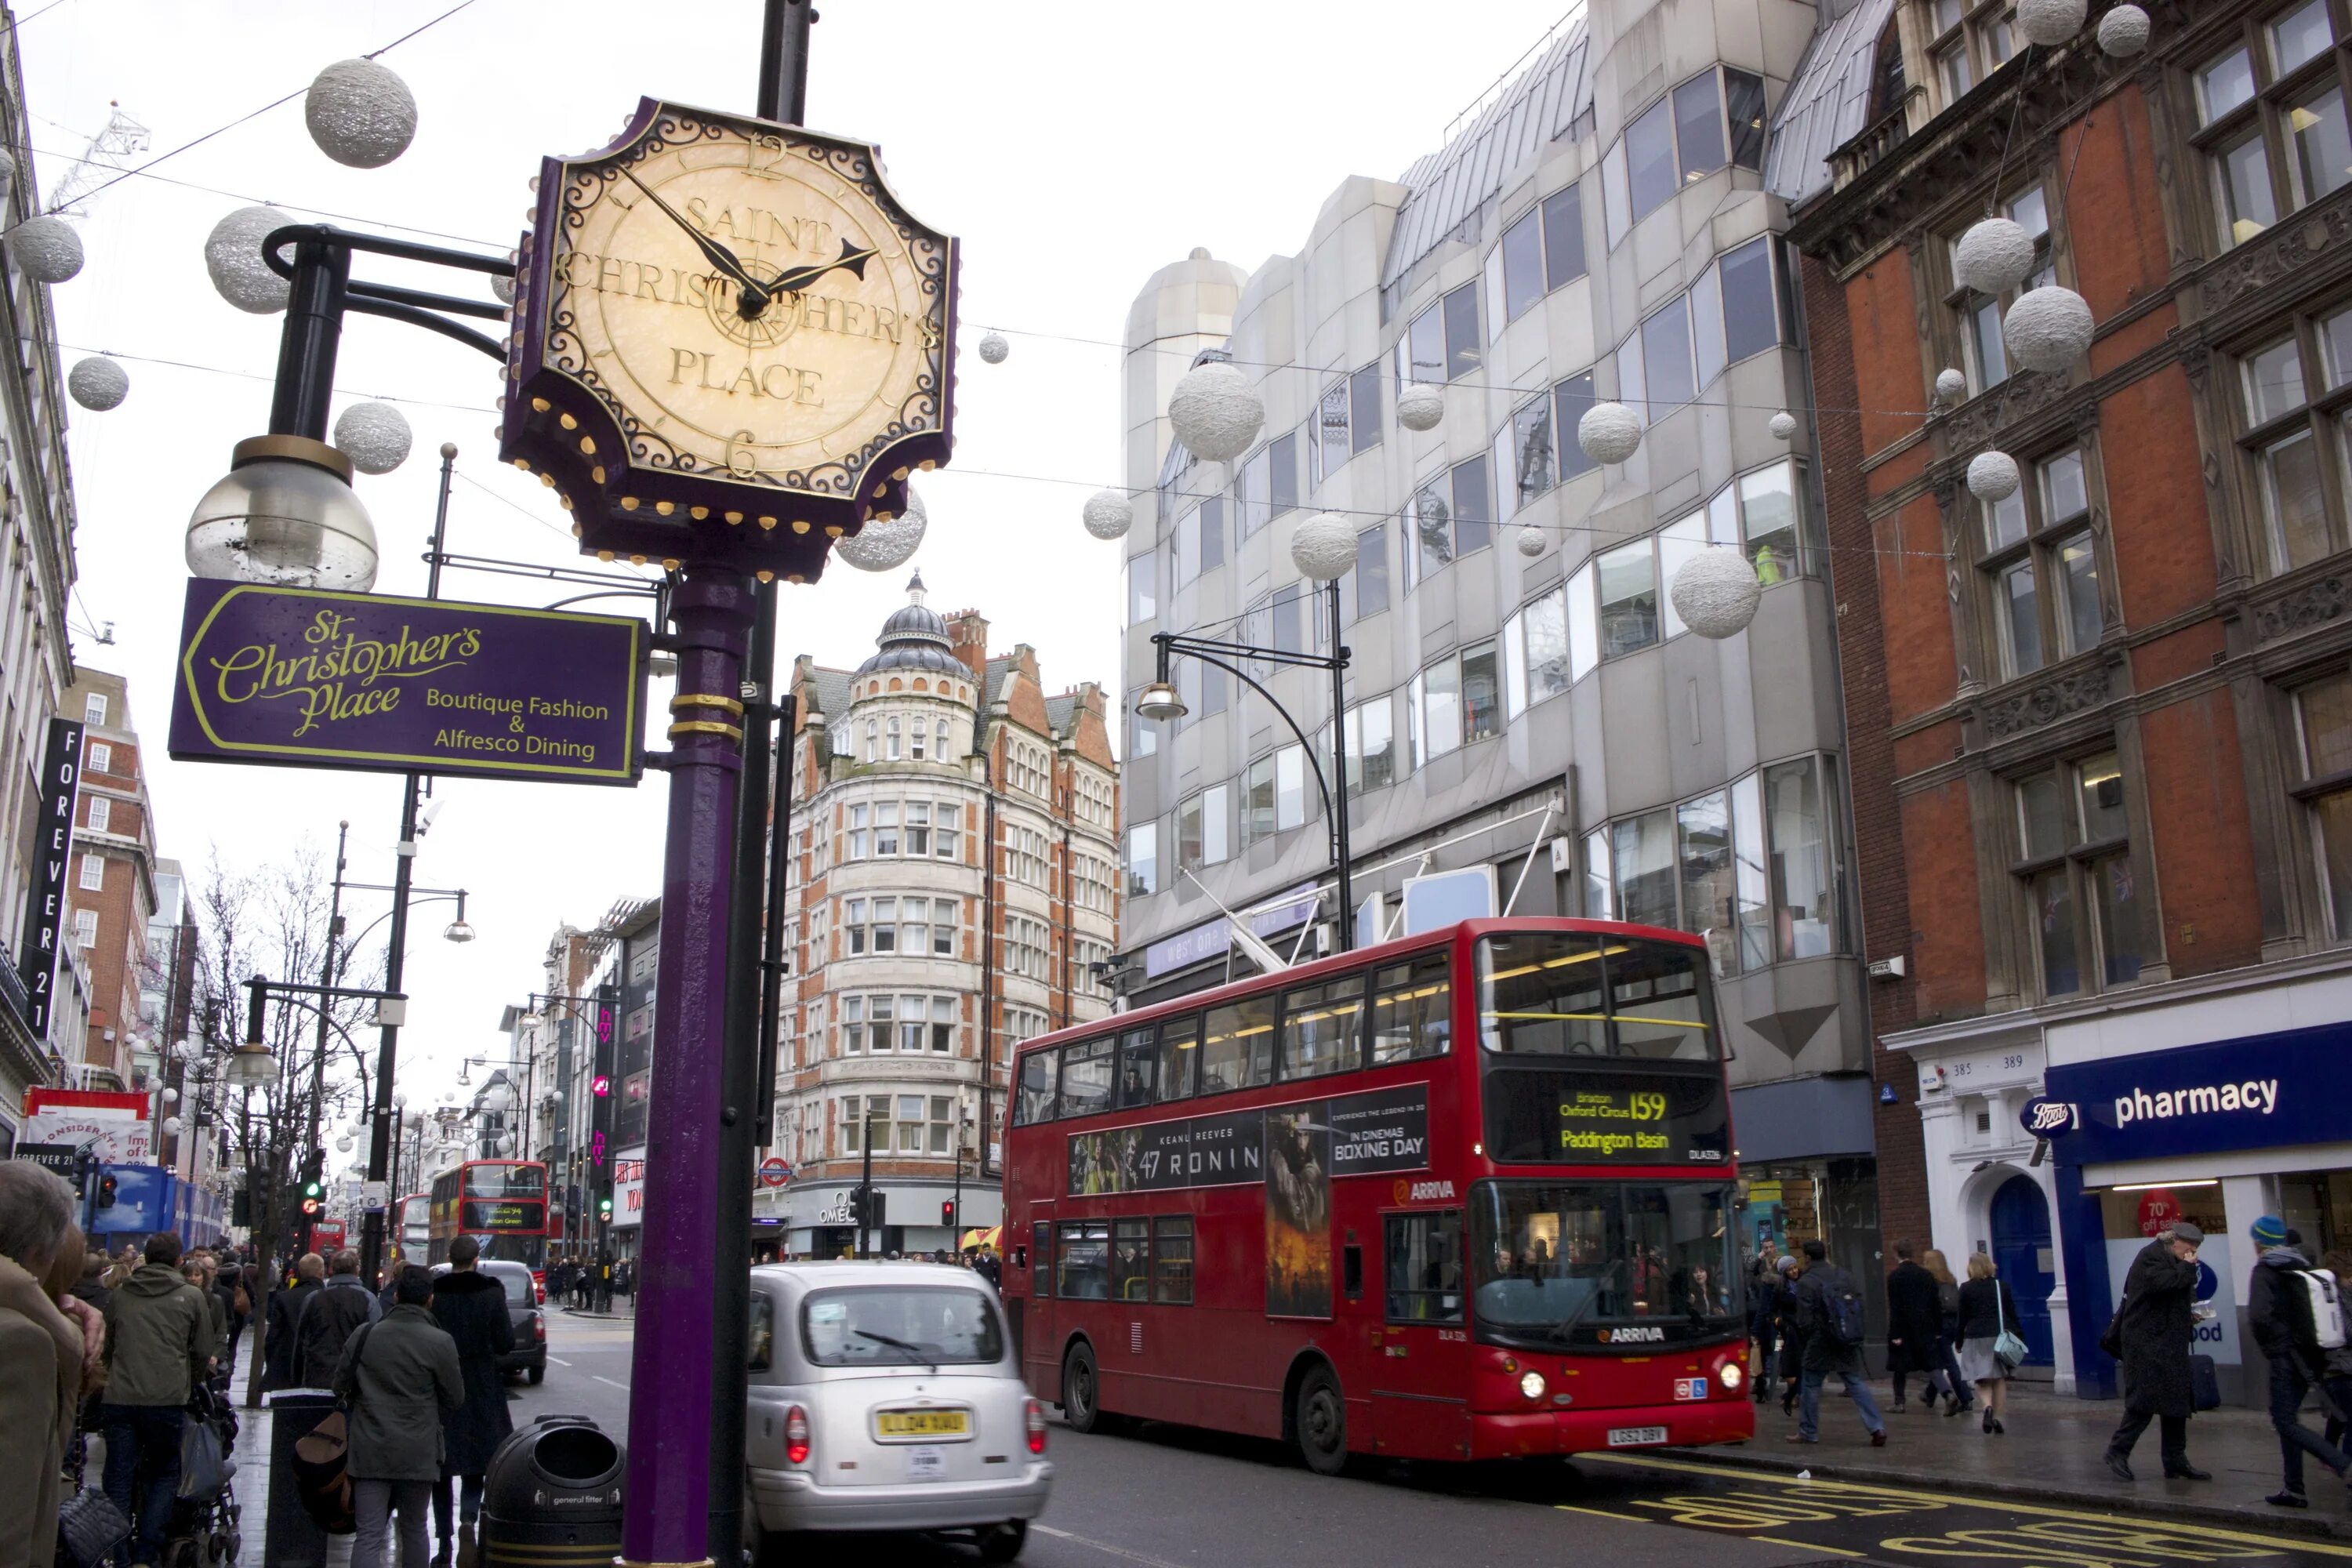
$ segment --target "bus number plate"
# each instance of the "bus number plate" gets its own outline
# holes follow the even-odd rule
[[[1610,1428],[1607,1433],[1607,1443],[1610,1447],[1663,1445],[1667,1441],[1667,1429],[1663,1426]]]

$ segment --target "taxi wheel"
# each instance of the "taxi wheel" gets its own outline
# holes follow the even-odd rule
[[[1012,1563],[1018,1557],[1025,1545],[1027,1521],[1013,1520],[981,1531],[978,1538],[980,1556],[983,1563],[1000,1564]]]
[[[1090,1347],[1081,1342],[1069,1352],[1064,1363],[1062,1380],[1062,1405],[1067,1425],[1073,1431],[1084,1434],[1097,1431],[1106,1426],[1098,1404],[1099,1391],[1097,1364]]]
[[[1344,1468],[1348,1457],[1344,1400],[1337,1379],[1328,1368],[1318,1366],[1306,1374],[1296,1396],[1293,1425],[1298,1447],[1307,1467],[1319,1475],[1335,1476]]]
[[[526,1382],[535,1387],[543,1384],[546,1369],[543,1363],[530,1366],[526,1373]]]

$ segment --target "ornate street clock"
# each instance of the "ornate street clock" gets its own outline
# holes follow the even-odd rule
[[[543,160],[532,231],[523,238],[499,455],[542,478],[572,512],[583,548],[604,557],[723,564],[800,582],[817,578],[832,541],[904,510],[908,474],[945,463],[950,449],[957,242],[916,220],[887,185],[873,146],[792,127],[646,99],[614,144],[584,158]]]

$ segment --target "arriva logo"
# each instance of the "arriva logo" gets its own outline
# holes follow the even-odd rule
[[[1641,1343],[1662,1343],[1664,1338],[1663,1328],[1658,1326],[1634,1326],[1618,1328],[1614,1330],[1604,1329],[1598,1331],[1597,1337],[1600,1342],[1622,1344]]]
[[[1399,1180],[1392,1185],[1392,1199],[1398,1203],[1417,1202],[1455,1198],[1456,1194],[1454,1184],[1449,1180],[1430,1180],[1412,1182]]]

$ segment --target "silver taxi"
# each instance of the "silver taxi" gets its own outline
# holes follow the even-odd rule
[[[1052,1481],[1043,1407],[1024,1384],[995,1294],[982,1277],[958,1267],[913,1263],[808,1262],[761,1266],[751,1272],[745,1537],[755,1551],[774,1535],[801,1531],[970,1531],[987,1562],[1011,1563],[1024,1545],[1028,1521],[1044,1511]]]

